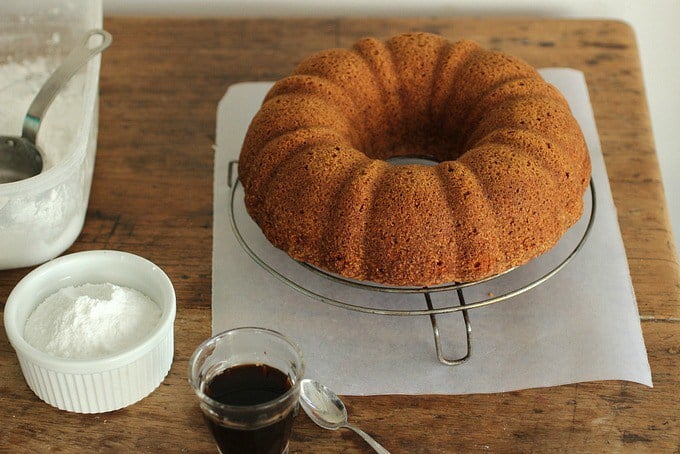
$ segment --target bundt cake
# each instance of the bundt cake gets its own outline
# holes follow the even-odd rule
[[[583,210],[583,195],[590,177],[590,161],[582,133],[563,96],[523,60],[483,48],[470,41],[449,42],[443,37],[425,33],[401,34],[385,41],[369,38],[358,41],[351,49],[333,49],[320,52],[302,61],[291,75],[273,85],[248,129],[237,166],[244,190],[246,209],[271,243],[296,259],[349,278],[399,286],[431,286],[443,283],[475,281],[523,264],[553,247],[568,228],[580,218]],[[394,157],[415,156],[430,158],[434,165],[400,164]]]

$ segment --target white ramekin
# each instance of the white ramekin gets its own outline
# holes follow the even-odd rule
[[[59,409],[81,413],[101,413],[123,408],[145,397],[160,385],[170,369],[174,352],[173,331],[176,308],[175,292],[170,279],[160,268],[144,258],[128,253],[117,251],[101,250],[70,254],[45,263],[25,276],[10,293],[4,310],[4,324],[10,342],[16,352],[24,376],[29,386],[39,398]],[[120,353],[94,360],[80,360],[60,358],[41,351],[28,344],[23,336],[25,324],[33,310],[47,297],[64,287],[106,282],[138,290],[161,306],[162,315],[158,325],[136,345]]]

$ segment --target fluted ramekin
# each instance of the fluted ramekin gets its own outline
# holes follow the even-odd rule
[[[100,413],[120,409],[140,400],[156,389],[170,370],[174,352],[173,330],[176,308],[175,292],[170,279],[158,266],[143,258],[126,252],[99,250],[71,254],[49,261],[26,275],[10,293],[4,310],[4,324],[10,342],[15,350],[24,376],[28,385],[41,400],[60,409],[80,413]],[[27,320],[35,308],[48,297],[64,287],[82,285],[87,283],[110,283],[140,291],[159,305],[162,315],[156,326],[135,345],[119,353],[95,359],[75,359],[61,358],[41,351],[30,345],[24,338],[24,328]]]

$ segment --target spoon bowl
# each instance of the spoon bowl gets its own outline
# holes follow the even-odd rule
[[[37,175],[42,171],[43,165],[42,156],[35,146],[27,140],[19,137],[4,136],[0,138],[0,183],[7,183],[22,180]]]
[[[389,452],[376,441],[372,437],[362,430],[348,422],[348,414],[345,406],[341,399],[330,389],[324,385],[316,381],[309,379],[304,379],[301,381],[300,396],[300,403],[303,409],[313,422],[325,429],[334,430],[345,428],[352,430],[359,435],[377,452],[383,454],[389,454]]]

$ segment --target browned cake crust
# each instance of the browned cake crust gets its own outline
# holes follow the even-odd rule
[[[275,83],[248,129],[239,160],[239,176],[244,186],[246,208],[270,242],[294,258],[350,278],[392,285],[424,286],[477,280],[523,264],[553,247],[583,213],[583,195],[590,177],[590,162],[583,135],[563,96],[524,61],[498,52],[485,50],[470,41],[451,42],[430,33],[409,33],[383,41],[371,38],[359,40],[351,49],[332,49],[318,53],[301,62],[292,75]],[[406,155],[430,156],[440,162],[436,166],[393,164],[385,159]]]

